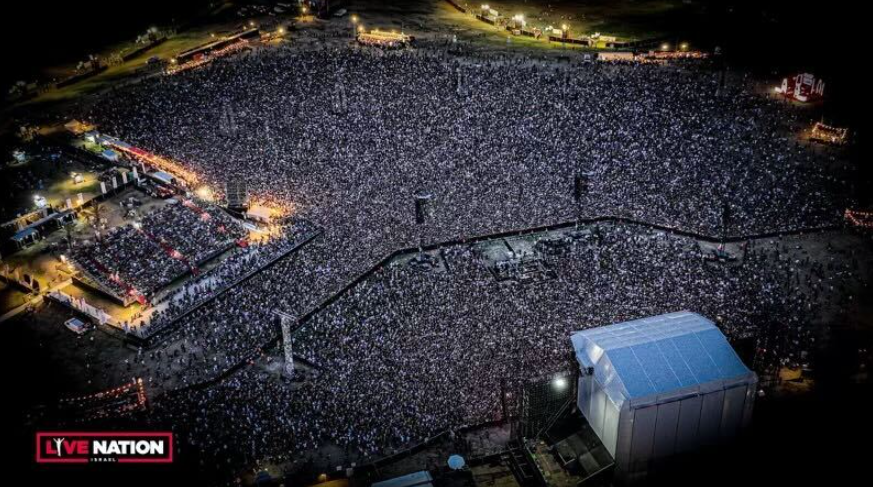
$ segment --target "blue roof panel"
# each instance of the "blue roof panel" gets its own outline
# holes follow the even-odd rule
[[[683,358],[676,345],[672,340],[666,340],[656,343],[664,358],[677,378],[682,387],[690,386],[696,383],[696,378]]]
[[[676,375],[672,370],[660,349],[657,342],[649,342],[636,345],[633,349],[641,364],[646,364],[644,370],[654,389],[658,391],[675,389],[682,386]]]
[[[723,376],[739,375],[744,373],[748,370],[730,346],[724,346],[724,338],[718,330],[711,330],[697,334],[701,342],[720,369],[720,374]]]
[[[683,358],[695,376],[697,383],[705,383],[717,379],[719,375],[719,369],[709,355],[698,338],[697,334],[692,335],[686,335],[677,337],[673,339]]]
[[[615,370],[618,375],[621,379],[629,393],[634,396],[643,396],[655,392],[655,388],[648,379],[645,372],[636,358],[632,349],[629,347],[614,350],[610,352],[610,357]]]

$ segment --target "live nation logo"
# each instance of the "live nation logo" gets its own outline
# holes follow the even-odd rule
[[[173,437],[171,432],[37,432],[36,437],[36,463],[169,463],[173,461]]]

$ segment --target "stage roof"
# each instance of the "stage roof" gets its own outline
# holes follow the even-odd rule
[[[571,338],[578,361],[583,368],[593,368],[594,376],[614,403],[620,407],[626,401],[668,394],[685,393],[723,387],[726,382],[741,382],[747,380],[756,380],[756,376],[742,362],[724,336],[712,321],[696,313],[682,311],[575,332]]]

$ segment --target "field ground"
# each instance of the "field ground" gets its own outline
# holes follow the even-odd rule
[[[18,289],[14,286],[8,284],[0,280],[0,316],[13,309],[24,304],[27,299],[27,294]]]
[[[0,217],[0,221],[6,222],[19,214],[24,214],[36,209],[34,205],[34,196],[39,195],[45,197],[48,204],[57,207],[62,207],[68,197],[74,201],[80,192],[87,201],[99,191],[98,175],[90,168],[76,161],[62,157],[54,161],[45,155],[39,154],[34,156],[27,163],[11,167],[3,167],[0,171],[0,191],[4,195]],[[77,172],[83,176],[83,181],[75,184],[71,176],[71,172]]]

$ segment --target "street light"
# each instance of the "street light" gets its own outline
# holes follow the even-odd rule
[[[568,386],[566,378],[562,377],[558,377],[553,380],[553,387],[557,390],[561,391],[567,388],[567,384]]]

